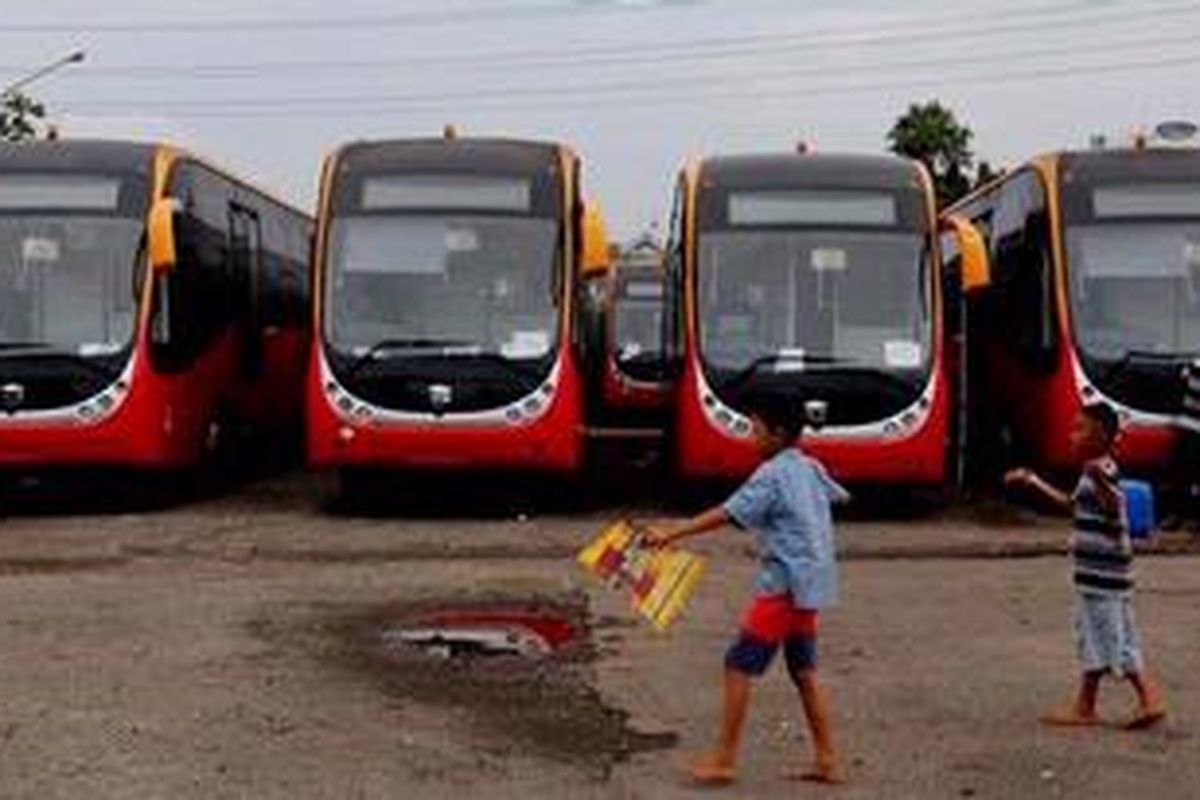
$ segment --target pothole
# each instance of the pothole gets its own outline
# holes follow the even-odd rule
[[[439,660],[467,658],[510,657],[529,659],[543,659],[577,638],[580,631],[577,625],[562,614],[544,610],[492,606],[487,607],[432,611],[384,627],[379,635],[386,649],[416,650]]]
[[[316,623],[290,633],[267,624],[255,626],[256,633],[279,641],[291,639],[299,632],[309,649],[324,659],[369,677],[389,697],[445,710],[466,721],[472,739],[463,745],[502,758],[532,754],[577,764],[604,778],[615,764],[638,752],[674,747],[678,737],[673,733],[644,733],[631,727],[627,711],[609,705],[594,687],[590,662],[598,655],[593,647],[584,594],[522,597],[488,595],[473,598],[324,610]]]

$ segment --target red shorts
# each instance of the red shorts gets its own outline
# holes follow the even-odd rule
[[[789,672],[795,678],[815,668],[817,663],[817,640],[818,612],[814,609],[796,608],[789,593],[757,597],[746,611],[738,637],[726,653],[726,667],[753,676],[762,675],[770,665],[782,644]]]
[[[742,631],[768,644],[777,644],[794,637],[813,639],[817,638],[818,612],[814,609],[800,608],[794,607],[791,594],[764,595],[756,597],[745,613],[741,625]]]

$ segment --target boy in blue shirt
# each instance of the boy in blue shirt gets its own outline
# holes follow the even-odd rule
[[[814,743],[815,766],[797,776],[805,780],[839,784],[843,779],[833,741],[829,704],[815,676],[818,610],[836,601],[837,575],[830,504],[849,501],[849,494],[829,476],[820,463],[804,455],[794,445],[803,428],[803,414],[785,403],[757,401],[751,415],[755,444],[765,461],[725,503],[679,524],[650,526],[645,533],[649,544],[659,547],[730,524],[755,532],[761,564],[756,580],[756,595],[742,621],[740,633],[725,657],[724,708],[717,748],[691,768],[694,779],[707,785],[733,782],[736,759],[750,696],[752,679],[764,674],[782,644],[790,677],[797,686]]]

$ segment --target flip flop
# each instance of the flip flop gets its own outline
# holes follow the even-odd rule
[[[1159,710],[1141,713],[1136,716],[1127,722],[1122,726],[1125,731],[1140,731],[1147,730],[1156,726],[1166,718],[1166,710]]]
[[[1099,725],[1101,721],[1098,717],[1084,717],[1068,712],[1058,712],[1040,716],[1039,721],[1044,724],[1056,727],[1080,728],[1087,727],[1094,727]]]
[[[696,785],[713,787],[731,785],[736,779],[736,772],[733,768],[716,766],[708,764],[697,764],[692,766],[689,772],[691,779]]]
[[[840,770],[824,771],[817,768],[807,768],[809,769],[788,771],[784,775],[785,779],[800,782],[814,783],[829,786],[840,786],[847,782]]]

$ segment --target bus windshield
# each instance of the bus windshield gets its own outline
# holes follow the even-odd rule
[[[616,361],[626,371],[632,373],[630,377],[652,379],[653,375],[644,374],[657,365],[662,356],[663,306],[664,286],[660,277],[638,278],[624,282],[615,304],[613,335]]]
[[[557,251],[558,227],[555,219],[497,214],[387,214],[336,217],[331,226],[327,335],[332,346],[346,353],[364,353],[382,342],[418,342],[431,347],[440,343],[457,348],[470,347],[512,359],[540,359],[551,353],[555,340],[554,272],[558,268]]]
[[[709,363],[722,369],[744,369],[756,363],[772,359],[896,370],[918,370],[927,363],[931,328],[924,278],[927,250],[924,238],[916,231],[790,230],[751,230],[721,230],[701,235],[699,259],[699,307],[702,345]]]
[[[78,355],[101,355],[119,352],[131,343],[135,316],[135,265],[145,226],[140,219],[72,213],[34,214],[0,215],[0,346],[25,345],[67,350]]]
[[[1200,353],[1200,219],[1193,221],[1104,221],[1068,227],[1066,237],[1072,277],[1071,301],[1077,338],[1084,353],[1094,358],[1115,360],[1134,352],[1168,355]]]

